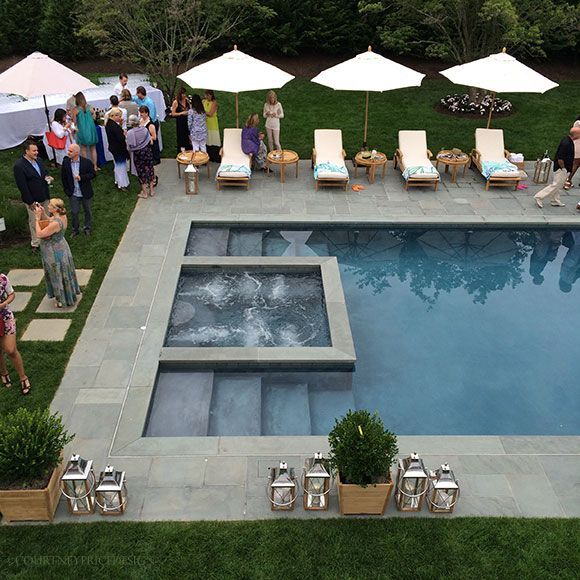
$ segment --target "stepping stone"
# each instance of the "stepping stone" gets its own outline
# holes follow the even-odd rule
[[[77,269],[75,270],[77,278],[77,280],[80,287],[85,286],[87,285],[92,274],[92,270],[90,269]]]
[[[23,292],[19,291],[15,293],[14,299],[9,306],[10,310],[14,312],[20,312],[24,310],[28,304],[32,296],[32,292]]]
[[[8,278],[13,286],[36,286],[42,282],[44,277],[44,273],[43,269],[13,269],[8,274]]]
[[[82,298],[82,294],[77,296],[77,302],[73,306],[60,308],[56,307],[54,298],[49,298],[46,294],[43,298],[41,302],[36,311],[38,313],[68,313],[73,312],[76,310],[79,303]]]
[[[29,324],[21,339],[23,341],[60,341],[64,340],[67,331],[72,321],[71,319],[33,319]]]

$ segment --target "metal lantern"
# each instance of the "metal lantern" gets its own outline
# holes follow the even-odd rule
[[[101,515],[122,515],[125,511],[127,500],[127,490],[125,482],[125,471],[116,471],[113,466],[107,465],[104,470],[100,473],[99,480],[96,489],[96,503],[100,509]]]
[[[535,164],[535,169],[533,179],[534,183],[540,184],[547,183],[549,178],[550,172],[552,165],[552,160],[546,156],[541,160],[538,159]]]
[[[305,465],[303,479],[303,502],[305,510],[327,510],[329,503],[329,497],[331,477],[329,469],[328,463],[323,457],[321,452],[316,452],[313,458],[307,458]]]
[[[191,195],[198,194],[198,170],[193,164],[189,164],[184,170],[184,174],[185,194]]]
[[[423,461],[417,453],[411,453],[411,456],[399,460],[395,496],[396,506],[399,511],[420,511],[423,503],[423,499],[427,491],[428,476],[425,469]]]
[[[92,494],[95,486],[96,478],[92,466],[94,461],[82,459],[78,454],[73,454],[70,459],[61,478],[61,485],[62,495],[67,498],[67,502],[69,513],[75,515],[88,515],[94,513],[95,507],[95,502]]]
[[[448,464],[442,464],[440,469],[430,472],[429,483],[429,490],[427,496],[427,502],[429,510],[433,513],[452,513],[460,495],[460,489],[457,481]]]
[[[297,496],[297,484],[293,469],[288,469],[287,462],[280,462],[279,468],[271,468],[268,483],[268,496],[272,510],[288,511],[293,510]]]

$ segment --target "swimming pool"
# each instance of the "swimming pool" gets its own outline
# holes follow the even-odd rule
[[[350,407],[377,410],[389,428],[400,434],[491,435],[580,435],[580,327],[575,321],[580,295],[580,232],[560,230],[438,229],[389,229],[354,227],[331,228],[307,226],[192,228],[186,254],[195,256],[337,256],[357,358],[353,372],[334,373],[311,370],[273,370],[185,372],[161,368],[149,421],[148,435],[263,435],[326,434],[337,417]],[[156,404],[160,417],[168,386],[178,384],[191,400],[204,400],[208,416],[194,434],[173,424],[171,433],[162,433],[162,421],[155,421]]]

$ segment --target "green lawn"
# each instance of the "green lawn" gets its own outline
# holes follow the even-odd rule
[[[375,520],[345,519],[337,520],[284,520],[251,522],[131,523],[106,522],[91,524],[69,524],[0,528],[0,561],[4,578],[78,578],[104,574],[111,578],[161,579],[172,578],[226,579],[233,578],[262,579],[280,578],[297,579],[375,579],[379,578],[520,579],[577,578],[580,567],[580,520],[467,518],[463,519],[394,519]]]

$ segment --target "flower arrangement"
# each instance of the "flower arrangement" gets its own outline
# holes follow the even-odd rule
[[[493,114],[510,114],[513,110],[513,104],[508,100],[495,98],[495,101],[489,93],[482,96],[477,92],[473,98],[468,94],[453,94],[443,97],[439,102],[441,107],[451,113],[458,114],[467,114],[484,116],[488,114],[493,101]]]

